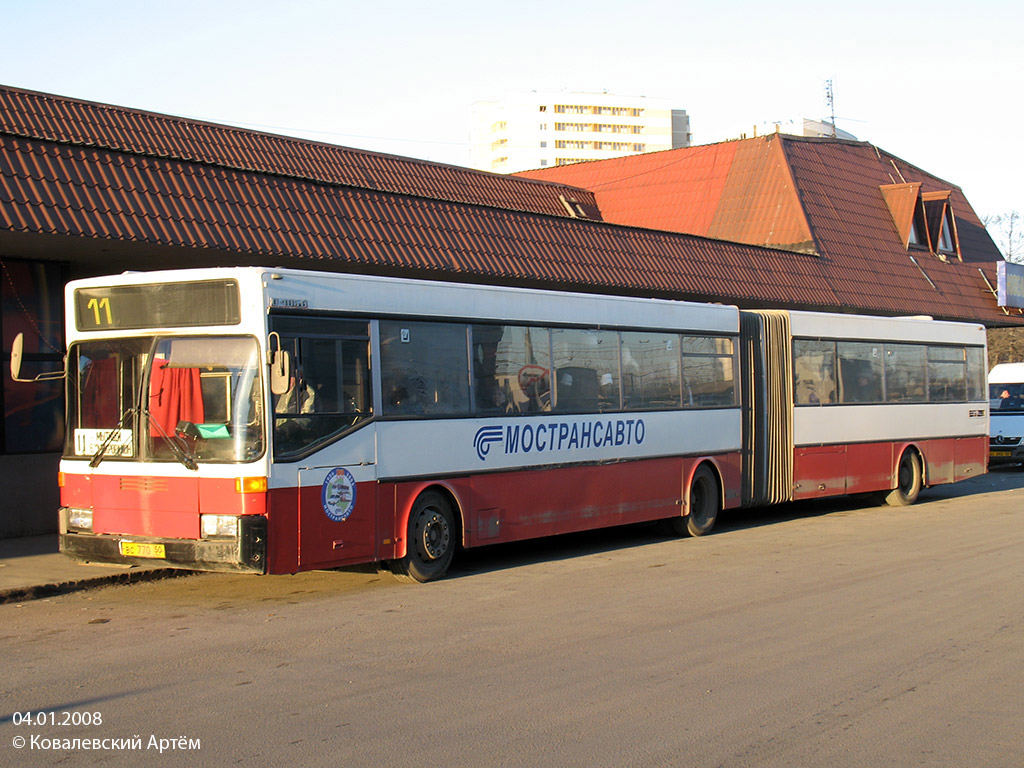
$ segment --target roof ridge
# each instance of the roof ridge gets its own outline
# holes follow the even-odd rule
[[[839,137],[827,136],[804,136],[780,132],[767,134],[765,136],[778,136],[785,140],[809,143],[829,143],[868,147],[875,146],[868,141],[855,139],[847,139]]]

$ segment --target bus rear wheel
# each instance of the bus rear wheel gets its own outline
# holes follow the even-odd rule
[[[907,506],[916,502],[923,485],[923,475],[921,459],[915,450],[906,450],[901,457],[897,472],[897,487],[884,496],[884,502],[890,506]]]
[[[702,536],[710,532],[716,522],[719,509],[719,489],[715,475],[707,466],[701,465],[695,472],[690,485],[688,504],[688,516],[672,518],[668,521],[670,529],[676,535]]]
[[[452,561],[457,540],[457,531],[454,514],[450,504],[443,494],[435,491],[424,492],[416,501],[409,518],[407,537],[407,551],[405,557],[390,562],[391,571],[401,579],[423,583],[440,579],[445,575]]]

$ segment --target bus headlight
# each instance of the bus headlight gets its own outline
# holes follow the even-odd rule
[[[91,533],[93,530],[93,509],[68,508],[68,528]]]
[[[205,514],[200,516],[201,523],[202,538],[221,537],[237,537],[238,531],[238,516],[224,515]]]

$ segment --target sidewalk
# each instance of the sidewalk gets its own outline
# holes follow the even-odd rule
[[[181,575],[188,572],[154,566],[137,566],[131,567],[97,564],[78,564],[59,553],[57,533],[23,538],[0,539],[0,603],[27,601],[91,587],[161,578],[171,575]]]

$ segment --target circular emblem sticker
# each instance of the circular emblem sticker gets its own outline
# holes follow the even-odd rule
[[[356,501],[356,484],[352,474],[345,468],[335,468],[328,473],[323,483],[321,496],[322,506],[326,515],[333,521],[338,522],[346,520],[350,516]]]

